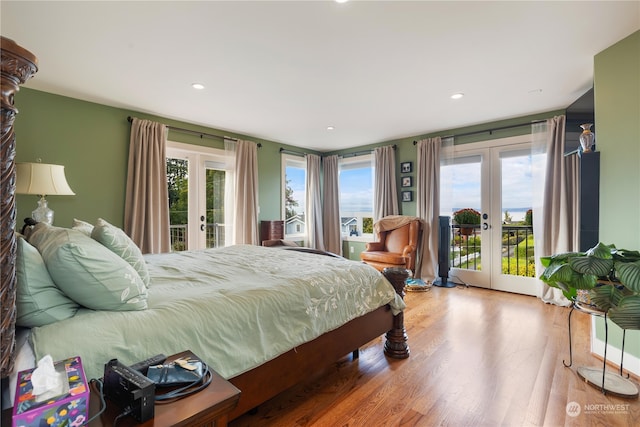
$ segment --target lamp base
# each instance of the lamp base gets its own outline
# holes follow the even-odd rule
[[[39,222],[43,222],[52,225],[54,217],[54,211],[49,208],[46,200],[43,195],[38,202],[38,207],[32,213],[32,217],[35,221]]]

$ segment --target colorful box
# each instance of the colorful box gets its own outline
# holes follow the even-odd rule
[[[31,381],[31,375],[35,368],[19,372],[17,378],[17,384],[13,412],[12,427],[69,426],[80,426],[86,423],[88,419],[89,398],[90,392],[82,365],[80,356],[70,358],[53,363],[57,371],[66,372],[68,385],[62,394],[39,401],[38,397],[33,395],[33,387]]]

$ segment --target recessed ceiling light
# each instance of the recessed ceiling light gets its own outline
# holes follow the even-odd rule
[[[193,83],[192,86],[195,89],[200,90],[204,89],[205,86],[203,84],[199,83]]]
[[[465,95],[462,93],[456,93],[450,96],[452,97],[450,98],[455,99],[460,99]]]
[[[349,0],[335,0],[336,3],[345,3]]]
[[[333,131],[335,129],[334,126],[327,126],[327,131]]]

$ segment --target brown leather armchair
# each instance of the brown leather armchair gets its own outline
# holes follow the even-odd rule
[[[415,273],[415,266],[417,251],[420,241],[422,225],[419,219],[415,218],[396,228],[385,230],[379,232],[379,241],[367,243],[365,250],[360,255],[361,260],[366,263],[371,265],[380,271],[387,267],[404,267]],[[379,221],[386,221],[384,218]]]

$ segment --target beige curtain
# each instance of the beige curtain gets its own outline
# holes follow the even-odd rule
[[[324,191],[323,200],[323,221],[325,250],[340,255],[342,254],[341,227],[340,222],[339,199],[339,159],[337,155],[323,157],[323,187]]]
[[[535,252],[541,256],[549,255],[560,252],[574,251],[579,249],[579,163],[576,155],[565,156],[565,116],[557,116],[548,120],[542,126],[534,125],[533,130],[534,145],[542,143],[546,156],[542,189],[541,206],[538,210],[534,207],[534,231],[536,245]],[[559,289],[549,287],[542,282],[540,298],[545,302],[563,306],[570,304]],[[542,273],[542,266],[537,262],[537,277]]]
[[[168,188],[166,172],[166,151],[167,129],[165,125],[155,122],[133,118],[131,128],[125,206],[124,230],[139,247],[142,253],[163,253],[171,251],[170,225],[168,201]]]
[[[306,157],[307,166],[306,193],[305,209],[306,213],[305,223],[307,234],[307,243],[308,247],[321,250],[325,250],[323,234],[322,208],[321,187],[321,161],[320,156],[313,154],[307,154]]]
[[[225,146],[225,177],[224,200],[224,221],[225,239],[224,246],[230,246],[235,244],[235,229],[234,225],[235,219],[235,199],[236,187],[235,183],[236,169],[236,144],[235,140],[225,138],[224,142]]]
[[[422,242],[422,247],[416,263],[416,276],[426,281],[434,282],[437,274],[440,200],[440,165],[441,137],[423,139],[417,142],[417,166],[416,193],[416,216],[422,219],[423,223]]]
[[[374,222],[388,215],[395,215],[399,214],[395,167],[396,163],[395,156],[395,150],[393,146],[386,146],[384,147],[379,147],[374,150],[375,180],[374,187]]]
[[[234,233],[234,244],[248,244],[259,245],[258,217],[258,175],[257,152],[257,145],[250,141],[246,141],[238,140],[235,144],[235,186],[234,219],[233,223]]]

